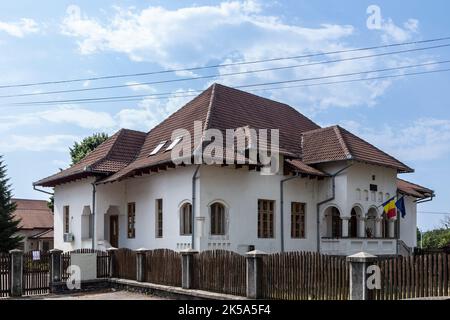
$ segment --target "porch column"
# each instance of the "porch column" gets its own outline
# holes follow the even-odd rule
[[[360,217],[358,220],[358,225],[359,223],[358,230],[358,237],[362,238],[366,237],[365,224],[366,218],[364,217]]]
[[[388,234],[389,238],[394,238],[395,236],[395,219],[389,219],[388,224]]]
[[[348,229],[350,217],[344,216],[346,217],[341,217],[342,223],[342,236],[343,238],[347,238],[348,236]]]
[[[382,224],[381,226],[383,219],[382,217],[377,217],[375,220],[375,237],[377,238],[381,238],[382,236]]]

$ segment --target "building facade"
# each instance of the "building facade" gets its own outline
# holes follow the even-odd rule
[[[215,84],[147,133],[122,129],[91,153],[78,164],[54,175],[36,182],[35,186],[54,187],[55,203],[55,247],[66,251],[81,248],[105,249],[109,247],[191,249],[201,250],[222,249],[243,253],[253,249],[271,252],[304,250],[336,255],[346,255],[361,251],[382,255],[409,254],[416,245],[416,203],[434,197],[433,190],[397,178],[398,174],[412,172],[411,168],[344,129],[338,126],[322,128],[287,105],[223,86]],[[277,170],[268,175],[259,160],[240,163],[203,159],[200,163],[174,161],[171,149],[176,145],[194,150],[187,159],[194,160],[196,151],[208,149],[207,130],[212,128],[221,131],[243,127],[259,129],[279,129]],[[404,199],[407,214],[389,220],[383,212],[382,204],[393,197]],[[173,131],[183,128],[195,138],[174,138]],[[202,123],[203,130],[196,141],[195,121]],[[252,143],[245,146],[244,158],[249,161]]]

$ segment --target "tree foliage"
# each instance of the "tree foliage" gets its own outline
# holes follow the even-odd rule
[[[11,187],[9,183],[6,172],[6,167],[3,163],[2,157],[0,155],[0,252],[7,252],[18,247],[20,243],[23,239],[23,237],[17,234],[19,230],[18,226],[21,220],[15,220],[13,215],[16,208],[16,203],[12,202]]]
[[[442,222],[442,226],[439,228],[425,232],[423,234],[423,248],[428,249],[438,249],[448,245],[450,245],[450,217],[446,217]]]
[[[84,158],[88,153],[92,151],[102,143],[109,138],[106,133],[96,133],[91,136],[85,138],[80,142],[75,142],[72,148],[69,148],[72,162],[72,165],[76,164]]]
[[[69,148],[71,159],[71,165],[74,165],[82,160],[85,156],[96,148],[102,143],[109,138],[108,134],[104,133],[94,133],[94,134],[85,138],[80,142],[75,142],[72,148]],[[55,197],[51,196],[48,202],[48,206],[53,212],[54,206],[54,198]]]

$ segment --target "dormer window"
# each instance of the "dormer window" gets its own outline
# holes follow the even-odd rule
[[[149,155],[150,156],[154,155],[159,152],[164,145],[165,145],[166,141],[163,141],[159,143],[153,150]]]
[[[178,137],[172,141],[165,151],[169,151],[173,149],[182,139],[182,137]]]

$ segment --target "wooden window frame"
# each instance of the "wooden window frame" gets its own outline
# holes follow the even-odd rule
[[[257,224],[258,238],[268,239],[275,238],[275,200],[258,199],[258,222]]]
[[[306,203],[300,202],[291,202],[291,239],[306,239]]]
[[[131,202],[127,204],[127,238],[130,239],[134,239],[136,235],[135,229],[136,209],[135,202]]]
[[[226,206],[219,202],[214,202],[214,203],[210,205],[210,232],[211,236],[222,236],[226,235]]]
[[[192,204],[187,202],[182,205],[180,209],[180,235],[184,236],[191,235],[192,235]],[[189,209],[190,210],[186,211],[188,207]]]
[[[63,233],[69,233],[70,231],[70,206],[66,205],[63,208]]]
[[[163,200],[164,199],[160,198],[155,200],[155,229],[156,227],[155,233],[155,237],[158,238],[162,238],[163,236]]]

